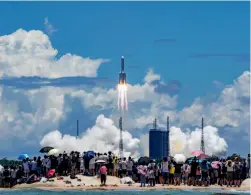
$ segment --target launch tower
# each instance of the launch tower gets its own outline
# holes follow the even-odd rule
[[[167,116],[167,140],[168,144],[167,142],[168,146],[167,145],[168,149],[167,147],[168,152],[167,153],[169,157],[171,153],[170,152],[170,134],[169,121],[169,116]]]
[[[201,127],[201,141],[200,150],[205,154],[204,140],[204,121],[202,116]]]
[[[123,142],[122,127],[122,117],[120,117],[119,121],[120,133],[119,148],[119,158],[123,158],[124,157],[124,153],[122,152],[124,152],[123,147]]]

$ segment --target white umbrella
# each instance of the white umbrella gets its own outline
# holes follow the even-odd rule
[[[4,168],[1,164],[0,166],[0,173],[3,173],[4,169]]]
[[[54,155],[55,156],[59,154],[59,150],[57,149],[51,149],[48,153],[49,156]]]
[[[94,163],[105,163],[107,161],[102,160],[98,160]]]
[[[182,154],[176,154],[174,157],[174,161],[177,163],[184,163],[186,159],[186,157]]]

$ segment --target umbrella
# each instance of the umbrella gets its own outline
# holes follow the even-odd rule
[[[174,157],[174,161],[177,163],[184,163],[186,159],[186,157],[182,154],[176,154]]]
[[[197,156],[197,159],[205,159],[209,158],[209,156],[204,154],[199,154],[201,155]]]
[[[141,165],[148,165],[150,162],[150,158],[146,156],[144,157],[140,157],[138,161],[138,164]]]
[[[95,155],[95,152],[93,151],[88,151],[86,154],[88,158],[88,159],[92,159]]]
[[[135,162],[139,160],[139,157],[136,157],[132,159],[135,161]]]
[[[195,156],[198,156],[205,153],[199,150],[196,150],[191,153],[191,154]]]
[[[44,147],[38,152],[43,153],[47,153],[51,150],[55,148],[52,147]]]
[[[4,169],[4,168],[1,164],[0,166],[0,173],[3,173]]]
[[[213,161],[211,164],[212,168],[217,169],[219,164],[220,166],[222,163],[218,161]]]
[[[98,160],[94,163],[105,163],[107,161],[103,160]]]
[[[146,168],[143,166],[141,165],[137,167],[138,172],[143,175],[146,175]]]
[[[57,149],[53,149],[49,151],[48,154],[49,156],[54,155],[55,157],[58,153],[59,155],[59,150]]]
[[[23,160],[30,157],[29,156],[28,154],[21,154],[20,156],[19,154],[18,160]]]
[[[200,159],[198,160],[197,158],[196,162],[201,163],[205,160],[204,159]],[[192,161],[192,159],[189,159],[188,162],[191,163]],[[208,160],[207,163],[207,164],[211,164]]]

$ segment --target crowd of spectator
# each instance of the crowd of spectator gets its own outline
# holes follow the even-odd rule
[[[103,185],[104,183],[105,185],[106,175],[116,176],[120,178],[129,177],[135,182],[139,182],[141,187],[150,186],[155,186],[156,184],[169,185],[202,185],[206,186],[211,185],[217,185],[236,186],[234,187],[240,186],[241,182],[250,176],[250,154],[242,163],[236,156],[233,161],[228,159],[223,159],[219,160],[217,166],[213,166],[206,160],[199,160],[195,157],[182,163],[173,161],[174,159],[165,157],[158,163],[153,160],[149,160],[148,162],[140,163],[130,158],[118,158],[110,152],[102,154],[98,153],[92,153],[84,152],[82,155],[78,152],[72,152],[69,154],[65,153],[54,156],[35,157],[32,159],[23,159],[22,165],[16,166],[5,166],[2,175],[0,183],[3,187],[11,187],[17,184],[23,183],[28,181],[33,182],[39,181],[40,178],[45,177],[49,177],[48,174],[51,170],[55,170],[51,176],[70,176],[73,180],[76,174],[82,174],[88,176],[92,176],[97,175],[101,177]]]

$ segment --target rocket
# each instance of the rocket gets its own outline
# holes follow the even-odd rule
[[[122,56],[121,59],[121,72],[119,74],[119,84],[126,84],[126,74],[124,70],[124,56]]]

